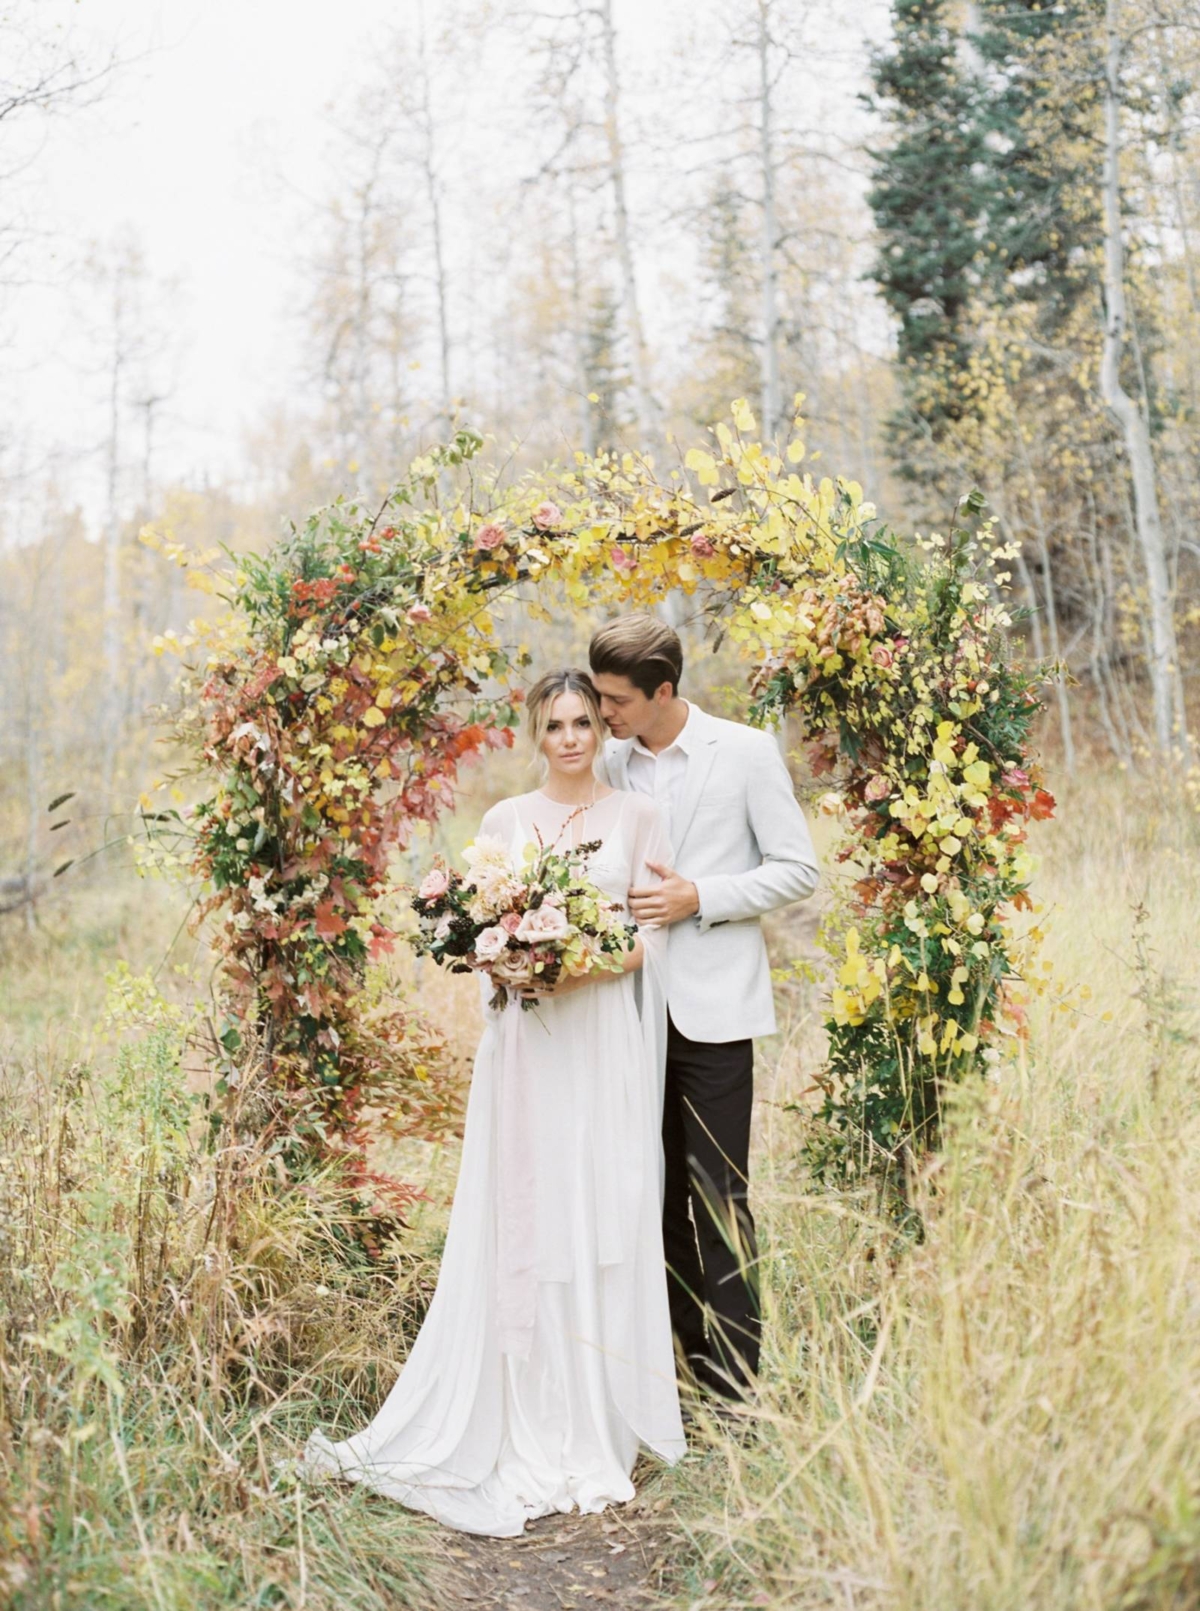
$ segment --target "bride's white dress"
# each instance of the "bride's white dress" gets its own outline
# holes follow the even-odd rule
[[[530,1011],[489,1009],[474,1068],[459,1175],[436,1293],[397,1383],[367,1428],[338,1444],[314,1432],[305,1451],[305,1465],[342,1474],[464,1532],[517,1536],[528,1519],[558,1511],[594,1512],[634,1496],[630,1476],[640,1443],[671,1463],[685,1451],[676,1382],[660,1227],[661,1085],[665,1059],[665,930],[642,933],[646,961],[640,974],[604,978]],[[561,846],[600,839],[589,873],[607,895],[624,902],[631,885],[652,881],[644,863],[671,859],[656,805],[646,797],[620,790],[579,813],[536,792],[502,802],[487,813],[480,832],[505,839],[517,857],[534,838]]]

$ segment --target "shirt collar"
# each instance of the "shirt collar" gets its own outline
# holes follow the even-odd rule
[[[688,715],[684,725],[674,741],[656,755],[643,745],[637,737],[633,739],[632,752],[654,760],[676,748],[680,750],[686,755],[690,755],[697,739],[696,724],[694,720],[696,707],[685,700],[688,710]]]

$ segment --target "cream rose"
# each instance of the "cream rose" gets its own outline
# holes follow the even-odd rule
[[[507,947],[509,936],[502,926],[495,925],[480,932],[476,938],[474,948],[477,959],[482,963],[493,963]]]
[[[516,939],[531,944],[545,943],[565,938],[570,927],[565,914],[558,908],[547,903],[525,913],[516,931]]]

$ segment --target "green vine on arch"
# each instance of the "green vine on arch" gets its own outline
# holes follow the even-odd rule
[[[1030,905],[1027,824],[1054,809],[1030,752],[1040,676],[1011,655],[1002,549],[972,493],[949,535],[903,541],[881,526],[857,484],[808,474],[798,437],[781,454],[757,441],[749,405],[737,401],[710,441],[663,474],[648,454],[581,455],[506,487],[480,469],[481,437],[468,431],[417,459],[377,510],[339,499],[260,556],[231,555],[215,570],[150,528],[142,535],[229,604],[226,616],[155,644],[184,656],[187,702],[178,730],[204,782],[197,805],[151,814],[157,836],[182,835],[204,895],[196,920],[213,919],[226,1015],[220,1035],[232,1067],[252,1041],[265,1058],[286,1160],[294,1172],[334,1154],[377,1203],[389,1188],[366,1168],[366,1147],[379,1128],[434,1134],[454,1111],[435,1036],[408,1004],[386,997],[370,965],[398,936],[382,917],[392,858],[414,828],[451,808],[459,764],[493,745],[511,743],[519,701],[493,617],[499,598],[552,585],[580,610],[646,606],[681,588],[752,660],[748,717],[764,724],[791,716],[842,832],[833,856],[843,871],[821,933],[834,971],[827,1012],[829,1047],[809,1149],[821,1172],[855,1176],[936,1141],[943,1089],[999,1056],[1003,1039],[1021,1032],[1038,930],[1018,935],[1013,913]]]

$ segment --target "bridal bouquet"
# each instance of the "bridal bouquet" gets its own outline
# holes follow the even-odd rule
[[[482,835],[465,850],[466,877],[438,863],[425,875],[414,901],[420,929],[415,949],[457,972],[476,971],[488,974],[495,988],[490,1005],[497,1010],[535,984],[551,988],[561,977],[622,970],[621,954],[633,948],[636,930],[623,911],[592,884],[583,868],[585,857],[599,846],[592,842],[566,851],[530,845],[523,866],[517,868],[501,841]],[[537,1005],[534,999],[521,995],[523,1009]]]

